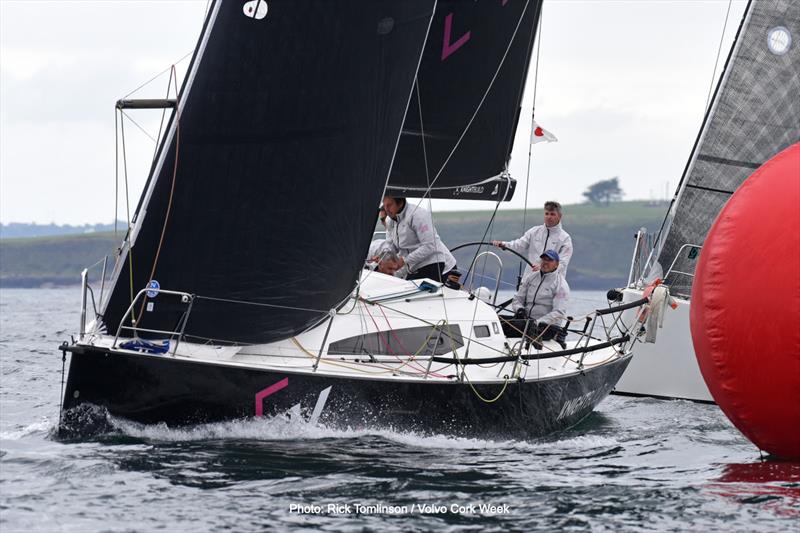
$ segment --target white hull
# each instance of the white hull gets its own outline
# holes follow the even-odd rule
[[[676,298],[678,305],[677,309],[667,308],[664,312],[663,327],[659,329],[655,344],[643,343],[637,347],[636,353],[615,389],[615,393],[714,402],[698,366],[693,347],[689,319],[690,304],[687,300]],[[624,296],[623,301],[628,302],[642,298],[643,290],[628,288],[623,291]]]

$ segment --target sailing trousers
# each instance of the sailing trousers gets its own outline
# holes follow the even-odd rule
[[[405,278],[408,280],[414,280],[428,278],[441,283],[447,279],[447,275],[443,271],[445,263],[443,262],[439,262],[423,266],[416,271],[410,274]]]
[[[500,322],[504,333],[507,338],[517,338],[522,337],[522,332],[527,325],[528,331],[527,336],[532,339],[545,340],[550,340],[554,338],[559,328],[553,327],[539,327],[535,320],[518,319],[518,318],[507,319],[503,318]]]

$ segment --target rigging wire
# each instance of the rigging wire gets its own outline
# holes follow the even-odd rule
[[[274,304],[270,304],[261,302],[248,301],[198,295],[194,295],[194,298],[200,300],[200,299],[219,302],[236,304],[258,306],[291,310],[323,313],[327,315],[328,311],[323,310]]]
[[[531,116],[531,125],[529,133],[532,133],[535,119],[535,110],[538,85],[538,80],[539,62],[542,39],[542,33],[544,6],[542,6],[539,21],[539,27],[537,33],[537,49],[534,73],[534,82],[532,103]],[[523,234],[526,229],[526,222],[528,203],[528,195],[530,179],[532,152],[532,144],[529,137],[528,142],[528,154],[524,203],[522,227]]]
[[[721,52],[730,12],[733,0],[729,0],[729,1],[718,48],[713,70],[710,82],[705,109],[709,107],[713,91],[714,82]]]
[[[386,305],[381,303],[374,303],[374,305],[378,305],[398,314],[418,321],[433,327],[438,326],[431,320],[427,320],[425,319]],[[472,341],[481,346],[500,354],[507,355],[504,351],[498,349],[488,344],[472,339]],[[473,338],[469,336],[468,339]]]
[[[127,163],[124,124],[124,120],[125,114],[120,114],[120,128],[122,144],[123,169],[125,184],[126,208],[126,219],[127,227],[126,238],[128,241],[128,255],[130,299],[132,303],[134,299],[133,267],[132,256],[132,244],[130,241],[130,236],[131,224],[129,194]],[[135,315],[132,313],[131,317],[134,324],[136,323]]]
[[[152,141],[157,144],[157,139],[151,135],[139,124],[128,114],[124,110],[120,110],[121,115],[122,114],[129,120],[146,136]]]
[[[158,140],[160,140],[164,121],[166,114],[166,108],[162,109],[162,113],[156,138],[156,144],[153,155],[153,159],[151,165],[155,163],[158,153],[159,145]],[[174,79],[176,88],[177,90],[177,77],[173,75],[174,71],[171,71],[168,82],[165,100],[169,98],[169,96],[173,79]]]
[[[528,134],[532,136],[535,120],[535,113],[536,99],[538,87],[538,78],[540,54],[542,39],[542,33],[544,6],[542,6],[538,23],[539,27],[537,33],[537,48],[534,72],[534,81],[531,114],[531,123]],[[531,171],[532,149],[533,145],[529,136],[526,141],[528,144],[528,151],[523,213],[521,232],[524,234],[527,227],[527,216]],[[518,277],[517,286],[521,283],[524,266],[521,262],[518,265]]]
[[[134,298],[133,264],[132,257],[132,242],[130,242],[131,221],[130,212],[130,197],[127,167],[127,153],[125,140],[124,123],[125,117],[129,120],[146,136],[155,143],[157,154],[158,146],[158,140],[151,135],[136,121],[122,109],[115,109],[115,199],[114,232],[115,239],[117,239],[118,225],[119,181],[119,145],[121,136],[123,165],[125,184],[126,213],[128,248],[129,286],[131,303]],[[175,65],[170,65],[170,74],[167,91],[167,98],[174,78],[177,89],[177,77],[175,71]],[[162,72],[124,97],[126,98],[158,77],[166,71]],[[160,138],[165,110],[164,109],[159,129],[158,138]],[[136,316],[132,313],[132,322],[136,323]]]
[[[114,237],[115,243],[118,242],[118,218],[119,174],[119,136],[118,115],[116,107],[114,111],[115,125],[115,188],[114,217]]]
[[[126,99],[130,96],[149,84],[161,76],[165,73],[175,69],[175,66],[179,64],[183,61],[188,57],[194,53],[194,48],[192,50],[173,63],[167,68],[163,70],[128,93],[121,99]]]
[[[164,240],[173,202],[179,159],[180,137],[180,106],[176,106],[174,111],[175,115],[175,152],[173,170],[169,196],[159,241],[155,254],[149,278],[151,281],[154,277]],[[143,298],[140,310],[141,317],[147,298]],[[175,72],[175,65],[172,65],[173,75]],[[177,97],[177,87],[176,89],[176,99]]]
[[[422,109],[421,98],[418,79],[418,76],[415,80],[420,126],[420,136],[422,143],[424,163],[425,163],[426,180],[428,184],[429,191],[431,186],[424,130],[424,123]],[[445,323],[447,326],[447,334],[451,341],[451,347],[455,354],[455,347],[452,338],[452,330],[448,315],[446,302],[442,298],[442,303]],[[432,202],[432,198],[428,195],[428,209],[431,215],[431,224],[435,229],[434,212]],[[439,282],[443,284],[442,276],[445,272],[439,272]],[[425,195],[416,206],[418,207],[425,198]],[[444,269],[444,261],[442,269]],[[437,248],[436,253],[439,253]]]

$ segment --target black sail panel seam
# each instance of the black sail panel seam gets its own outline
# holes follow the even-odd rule
[[[761,165],[761,163],[757,163],[751,162],[741,161],[718,157],[709,155],[702,154],[698,155],[697,159],[708,162],[724,164],[725,165],[735,166],[754,169],[758,169]]]
[[[722,194],[732,195],[734,191],[731,191],[713,188],[696,185],[688,184],[685,187],[689,188],[706,191],[710,192],[714,192]]]

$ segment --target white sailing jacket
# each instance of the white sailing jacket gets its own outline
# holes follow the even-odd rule
[[[566,318],[566,309],[569,297],[570,289],[563,275],[558,270],[548,273],[544,273],[540,271],[530,273],[524,277],[520,286],[512,301],[512,308],[515,312],[521,308],[525,308],[530,318],[538,322],[561,326]]]
[[[388,244],[386,239],[376,239],[371,242],[368,253],[367,258],[368,260],[374,257],[382,255],[388,248]]]
[[[387,216],[387,236],[386,240],[387,248],[403,257],[409,272],[414,272],[420,268],[428,265],[440,262],[444,263],[443,273],[446,273],[456,267],[456,260],[441,240],[433,225],[432,217],[426,209],[406,203],[404,210],[397,215],[397,221]]]
[[[544,225],[536,226],[530,229],[520,238],[505,243],[506,247],[528,257],[529,261],[534,264],[541,264],[540,255],[550,249],[555,250],[559,255],[560,259],[558,271],[566,277],[568,265],[573,253],[573,247],[571,237],[562,227],[561,222],[551,228]]]

